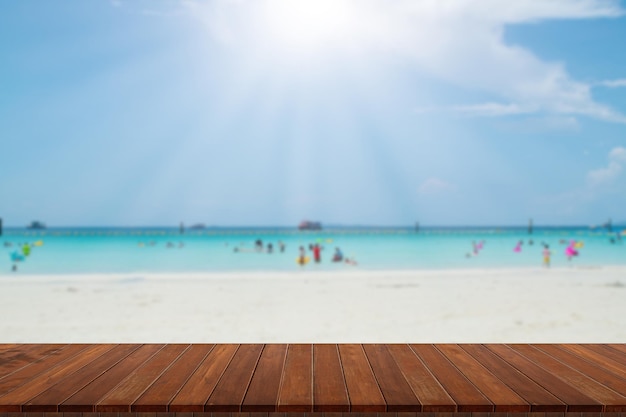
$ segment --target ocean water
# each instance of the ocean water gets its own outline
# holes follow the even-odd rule
[[[5,228],[0,239],[0,275],[15,274],[41,274],[202,272],[277,271],[330,271],[358,269],[373,270],[390,270],[541,267],[543,244],[548,244],[552,252],[551,267],[594,267],[626,265],[626,236],[621,237],[622,227],[610,233],[606,230],[581,227],[536,227],[531,235],[526,228],[489,227],[473,228],[421,228],[418,233],[412,228],[330,228],[320,231],[301,231],[291,228],[247,228],[187,230],[181,234],[177,228],[51,228],[44,230]],[[301,266],[296,263],[300,245],[306,248],[315,243],[322,245],[322,261]],[[357,265],[330,262],[336,247],[340,248],[344,255],[356,260]],[[579,256],[567,260],[565,249],[571,240],[580,241]],[[21,262],[12,262],[11,253],[22,253],[26,243],[32,250]],[[254,251],[255,240],[262,240],[265,249],[270,242],[274,248],[273,253]],[[467,256],[473,252],[472,242],[481,242],[485,244],[477,256]],[[280,253],[278,241],[285,243],[285,251]],[[512,250],[521,241],[521,251]],[[17,265],[17,272],[12,271],[13,265]],[[311,251],[307,249],[308,256],[312,257]]]

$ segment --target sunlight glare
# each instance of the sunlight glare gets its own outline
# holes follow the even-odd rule
[[[357,7],[349,0],[269,0],[266,9],[266,18],[268,41],[275,47],[289,50],[290,53],[307,53],[325,51],[338,47],[347,47],[357,38],[358,24]]]

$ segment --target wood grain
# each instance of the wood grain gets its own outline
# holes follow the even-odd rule
[[[313,397],[314,401],[313,412],[347,412],[350,408],[350,404],[337,345],[322,344],[324,345],[314,345],[313,356]]]
[[[240,412],[242,403],[264,345],[253,344],[251,345],[241,345],[209,398],[205,406],[205,411],[218,412]]]
[[[194,373],[189,379],[185,385],[171,402],[169,408],[170,412],[203,412],[206,403],[208,399],[237,350],[239,345],[229,344],[225,344],[216,346],[199,366]]]
[[[279,393],[278,412],[311,412],[313,409],[313,346],[309,345],[291,344],[288,349],[283,374],[283,382]]]
[[[134,402],[183,352],[189,349],[190,345],[167,345],[147,361],[132,372],[125,378],[96,404],[96,411],[101,412],[131,412],[131,406]]]
[[[340,344],[339,350],[345,378],[348,393],[350,400],[350,412],[386,412],[386,403],[368,361],[362,346],[358,345]]]
[[[453,417],[507,417],[562,417],[566,414],[581,417],[618,416],[626,412],[626,345],[618,344],[364,344],[227,344],[71,345],[0,344],[0,417],[27,415],[31,417],[80,417],[85,413],[101,413],[100,417],[115,417],[119,413],[132,413],[136,417],[156,417],[160,416],[199,417],[254,417],[305,417],[311,413],[324,413],[326,417],[341,417],[341,413],[348,413],[353,417]]]
[[[455,401],[457,405],[457,411],[462,412],[492,412],[495,406],[450,362],[446,358],[434,345],[411,345],[412,350],[417,354],[448,393]]]
[[[494,404],[496,412],[530,412],[530,405],[502,381],[490,372],[458,345],[437,345],[437,347],[457,368],[467,379],[471,382]]]

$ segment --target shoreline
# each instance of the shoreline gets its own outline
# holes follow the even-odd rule
[[[202,279],[211,277],[234,276],[245,275],[255,277],[306,276],[318,275],[323,276],[349,276],[353,275],[366,276],[386,275],[390,274],[399,275],[464,275],[515,274],[524,273],[582,271],[617,272],[623,272],[626,279],[626,265],[591,265],[552,266],[548,268],[541,266],[484,267],[479,266],[463,268],[421,268],[399,269],[370,269],[357,267],[331,270],[332,269],[316,270],[311,267],[294,270],[248,270],[182,271],[165,271],[161,272],[145,271],[115,272],[79,272],[57,273],[40,273],[4,272],[0,273],[0,280],[9,280],[13,278],[20,280],[56,278],[60,277],[75,278],[96,277],[109,278],[133,276],[139,275],[153,278],[179,276],[190,278]]]
[[[626,343],[626,266],[593,268],[527,268],[447,270],[377,271],[358,270],[342,271],[244,272],[182,274],[170,273],[85,274],[67,275],[18,275],[0,278],[0,343],[428,343]]]

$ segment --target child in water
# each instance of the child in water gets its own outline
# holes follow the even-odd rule
[[[549,247],[548,245],[544,245],[544,249],[542,253],[543,255],[543,263],[545,267],[549,268],[550,266],[551,250],[550,252]]]

